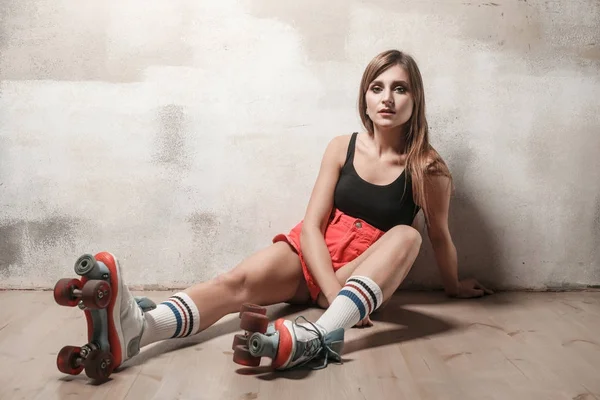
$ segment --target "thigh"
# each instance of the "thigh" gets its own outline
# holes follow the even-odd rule
[[[366,250],[363,253],[353,260],[337,270],[335,273],[337,279],[340,285],[344,286],[347,280],[353,273],[360,264],[381,246],[381,239],[374,243]],[[321,291],[318,296],[316,303],[319,307],[324,308],[328,308],[328,303],[325,297]]]
[[[390,250],[397,251],[402,251],[403,247],[399,245],[406,239],[411,239],[416,235],[420,237],[419,232],[409,226],[398,226],[385,233],[380,239],[375,242],[361,254],[356,258],[337,270],[335,274],[339,283],[343,286],[347,280],[363,262],[375,254],[382,251],[386,252]],[[328,305],[326,299],[321,292],[316,302],[319,307],[326,308]]]
[[[258,304],[267,305],[284,302],[307,303],[310,299],[303,275],[300,258],[290,245],[285,242],[277,242],[264,249],[253,254],[238,265],[232,272],[237,275],[243,277],[242,287],[247,301]]]
[[[397,226],[384,234],[381,238],[374,243],[359,256],[336,271],[336,276],[339,282],[343,285],[349,277],[353,274],[357,267],[373,254],[386,248],[401,249],[400,245],[404,239],[410,235],[412,238],[412,232],[417,232],[414,228],[407,226]]]

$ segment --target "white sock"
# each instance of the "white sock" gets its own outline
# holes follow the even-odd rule
[[[383,296],[381,289],[373,280],[368,277],[362,276],[352,276],[347,280],[345,285],[331,304],[321,317],[316,323],[328,332],[332,331],[339,328],[348,329],[352,327],[374,311],[381,305]]]
[[[172,338],[185,338],[198,332],[200,325],[200,318],[198,310],[191,298],[183,292],[179,292],[170,297],[169,299],[157,305],[155,309],[148,312],[144,313],[146,324],[141,340],[140,347],[142,347],[157,341]]]

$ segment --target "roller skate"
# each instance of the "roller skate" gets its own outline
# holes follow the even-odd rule
[[[242,305],[242,307],[239,313],[240,325],[245,332],[241,334],[235,334],[232,346],[232,350],[234,350],[234,359],[240,361],[243,365],[252,366],[257,366],[255,360],[250,360],[250,364],[245,364],[244,359],[235,355],[237,350],[238,353],[245,351],[243,349],[247,349],[248,341],[250,335],[257,330],[271,333],[275,333],[274,325],[266,319],[266,308],[255,304],[246,303]]]
[[[233,361],[238,364],[253,367],[259,366],[263,357],[272,358],[271,367],[277,370],[287,370],[307,365],[314,361],[323,360],[322,364],[312,369],[324,368],[330,360],[340,362],[344,341],[344,330],[340,329],[327,333],[321,328],[302,317],[297,318],[294,322],[280,318],[271,324],[266,316],[266,309],[255,305],[244,305],[240,313],[240,328],[244,330],[244,334],[236,334],[234,338],[233,347],[234,352]],[[299,318],[305,319],[306,324],[297,324]]]
[[[123,282],[120,266],[117,259],[111,253],[104,252],[94,255],[84,254],[75,262],[74,271],[81,279],[59,279],[54,288],[54,299],[58,305],[73,307],[78,306],[86,315],[88,343],[82,346],[64,346],[57,355],[57,368],[65,374],[78,375],[84,370],[88,377],[97,381],[105,381],[117,367],[140,351],[139,345],[145,322],[142,311],[155,308],[156,304],[144,297],[134,298]]]

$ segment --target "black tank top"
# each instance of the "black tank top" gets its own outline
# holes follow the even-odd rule
[[[354,167],[354,159],[357,131],[351,137],[348,148],[346,160],[341,170],[334,194],[334,206],[346,214],[362,220],[385,232],[397,225],[412,225],[414,219],[420,208],[414,203],[411,179],[406,169],[395,181],[387,185],[375,185],[364,180],[359,176]]]

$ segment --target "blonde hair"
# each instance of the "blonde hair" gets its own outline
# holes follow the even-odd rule
[[[426,221],[430,221],[430,211],[427,206],[427,201],[425,193],[425,180],[432,176],[444,176],[450,178],[450,183],[452,188],[452,176],[446,164],[436,150],[429,143],[429,128],[425,113],[425,97],[422,77],[417,64],[413,57],[398,50],[389,50],[376,55],[367,66],[362,77],[359,93],[358,109],[362,123],[370,134],[374,133],[373,121],[367,116],[365,95],[371,82],[387,69],[395,65],[403,67],[409,76],[409,93],[413,96],[414,108],[405,130],[406,140],[406,146],[405,150],[407,154],[406,169],[412,180],[412,185],[414,201],[422,208]]]

